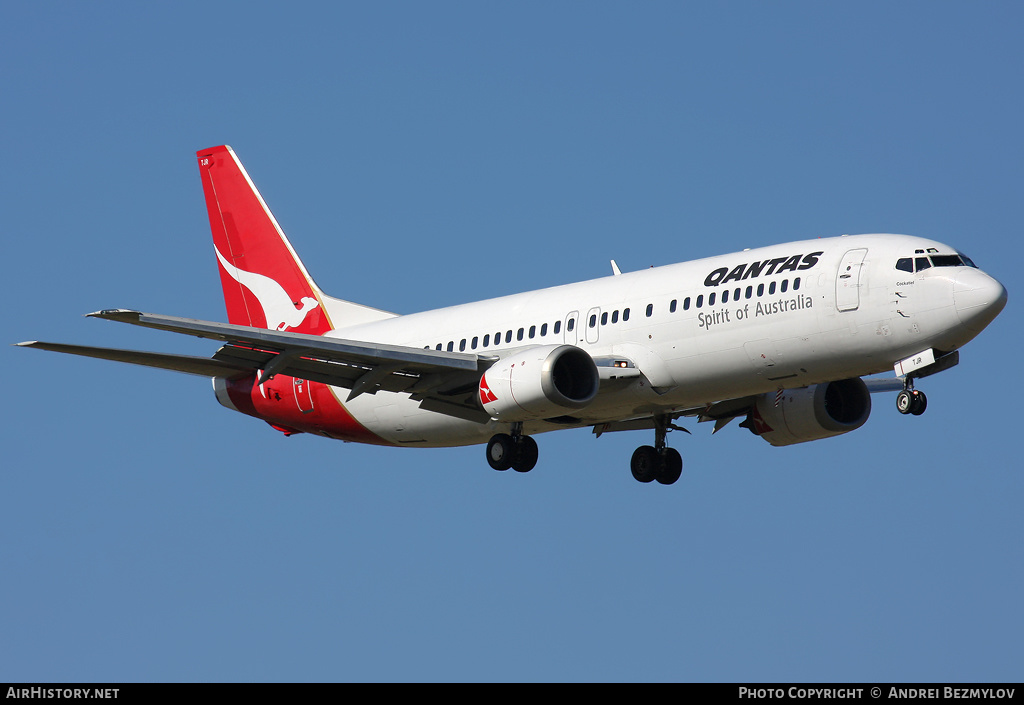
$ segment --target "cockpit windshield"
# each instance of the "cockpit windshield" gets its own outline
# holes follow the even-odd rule
[[[897,270],[911,273],[915,271],[920,272],[931,267],[952,267],[965,266],[977,268],[973,261],[963,253],[951,254],[933,254],[926,256],[899,258],[895,266]]]
[[[965,266],[973,268],[977,268],[977,266],[968,256],[961,252],[958,252],[959,257],[961,258]]]

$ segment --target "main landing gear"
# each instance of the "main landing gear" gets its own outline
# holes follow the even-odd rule
[[[630,464],[633,477],[639,482],[646,483],[656,480],[661,484],[670,485],[677,481],[681,475],[683,463],[679,452],[666,446],[666,435],[668,430],[673,429],[686,431],[686,429],[671,424],[665,417],[655,416],[655,446],[640,446],[633,453]]]
[[[896,401],[896,407],[899,413],[906,415],[910,414],[917,416],[923,414],[927,407],[927,399],[924,393],[913,388],[913,379],[908,376],[903,389],[897,394]]]
[[[496,470],[503,471],[511,468],[519,472],[528,472],[533,469],[537,462],[539,453],[536,441],[530,436],[522,435],[522,423],[513,423],[511,434],[501,433],[496,434],[488,441],[486,452],[489,465]]]

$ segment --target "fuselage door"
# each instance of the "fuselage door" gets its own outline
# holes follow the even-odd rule
[[[305,414],[313,411],[313,403],[311,393],[311,383],[307,380],[297,378],[293,378],[293,389],[296,403],[300,411]]]
[[[590,310],[587,315],[586,326],[586,333],[585,335],[587,343],[593,344],[598,342],[599,338],[601,308],[595,307]]]
[[[836,286],[836,306],[838,312],[856,310],[859,306],[859,293],[862,267],[867,251],[864,247],[848,251],[843,257],[837,273]]]
[[[578,311],[573,311],[566,316],[564,323],[564,343],[570,345],[576,345],[577,341],[577,333],[576,328],[578,321],[579,314]]]

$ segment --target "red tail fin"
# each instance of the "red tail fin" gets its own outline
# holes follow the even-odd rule
[[[323,301],[323,296],[312,280],[242,165],[230,147],[219,146],[197,152],[198,160],[214,244],[216,250],[229,323],[312,334],[322,334],[332,328]]]

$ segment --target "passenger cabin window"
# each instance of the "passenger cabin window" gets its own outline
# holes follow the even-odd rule
[[[522,341],[524,337],[524,328],[520,328],[517,332],[517,341]]]
[[[593,329],[596,325],[597,318],[596,314],[592,314],[589,318],[589,327]]]
[[[618,322],[619,316],[619,312],[620,311],[616,310],[612,313],[611,321],[613,325],[614,324]]]
[[[727,289],[723,291],[722,296],[722,303],[724,304],[728,302],[729,298],[729,289],[728,291]]]
[[[560,333],[561,325],[561,321],[556,321],[553,326],[553,334],[555,334],[556,335]]]
[[[547,335],[547,331],[548,325],[549,324],[545,323],[541,325],[540,331],[540,335],[543,337]]]
[[[669,308],[671,314],[672,313],[676,312],[677,306],[677,300],[673,299],[670,303],[670,304]]]
[[[691,300],[689,296],[684,299],[683,305],[683,309],[685,310],[689,310],[691,304]]]
[[[653,313],[653,304],[648,304],[646,308],[646,315],[647,317],[651,317]]]
[[[535,325],[531,325],[529,329],[529,333],[528,334],[530,339],[534,339],[536,332],[536,327]]]
[[[487,347],[489,346],[490,334],[485,334],[484,338],[483,339],[483,347]]]
[[[703,305],[703,295],[698,295],[696,299],[696,307],[700,309]]]
[[[625,322],[629,320],[630,310],[629,308],[624,308],[622,316],[622,320]]]
[[[575,319],[573,318],[569,318],[566,324],[566,329],[569,333],[570,332],[574,330]]]
[[[607,325],[608,319],[608,314],[607,312],[603,312],[601,318],[601,325]]]
[[[711,306],[715,305],[716,296],[716,292],[713,292],[709,295],[708,300],[708,305]]]
[[[461,352],[465,351],[467,342],[466,339],[462,339],[460,342],[459,348],[460,352]]]

